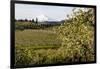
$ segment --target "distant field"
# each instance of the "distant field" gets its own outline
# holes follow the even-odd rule
[[[51,24],[46,23],[48,24],[43,24],[37,23],[39,24],[32,22],[15,22],[15,29],[18,30],[33,29],[37,29],[40,30],[38,29],[47,30],[52,30],[54,26],[55,27],[58,27],[60,24],[53,23]]]
[[[15,35],[15,46],[35,46],[33,47],[40,46],[46,46],[44,47],[48,46],[51,46],[51,47],[56,46],[61,46],[61,42],[59,39],[58,40],[56,36],[58,35],[52,31],[48,30],[35,30],[29,29],[31,30],[27,30],[19,31],[21,30],[16,30]],[[50,47],[49,47],[49,48],[50,48]]]

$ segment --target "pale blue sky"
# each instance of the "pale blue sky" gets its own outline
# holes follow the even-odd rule
[[[71,14],[72,12],[73,7],[68,7],[60,6],[56,6],[42,5],[36,5],[22,4],[15,4],[15,18],[18,19],[23,19],[27,18],[28,19],[32,19],[37,17],[41,15],[45,15],[50,18],[57,20],[62,20],[68,18],[66,16],[67,14]]]

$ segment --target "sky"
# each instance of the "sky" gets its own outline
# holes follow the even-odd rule
[[[71,14],[72,12],[73,7],[68,7],[60,6],[56,6],[42,5],[36,5],[22,4],[15,4],[15,19],[33,19],[34,17],[34,20],[37,16],[37,18],[44,15],[45,16],[54,20],[63,20],[67,18],[67,14]]]

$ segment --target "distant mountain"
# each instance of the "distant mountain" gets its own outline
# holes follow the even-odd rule
[[[41,22],[48,21],[48,17],[46,15],[42,14],[37,17],[38,18],[38,22]]]
[[[40,15],[37,17],[38,19],[39,24],[61,24],[63,22],[61,21],[65,21],[64,20],[58,21],[54,19],[50,18],[47,16],[43,14],[41,15]]]
[[[49,17],[44,14],[40,14],[42,15],[37,16],[39,22],[51,21],[58,21],[54,19]]]

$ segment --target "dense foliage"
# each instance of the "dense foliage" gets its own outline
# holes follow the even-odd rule
[[[95,56],[94,47],[94,25],[95,27],[94,20],[94,9],[80,9],[77,11],[74,10],[72,16],[69,17],[70,21],[68,23],[67,20],[64,24],[57,28],[58,36],[59,34],[59,39],[63,40],[62,41],[62,45],[61,49],[64,50],[66,50],[67,56],[70,57],[73,62],[77,61],[80,62],[87,62],[94,61],[94,54]]]

